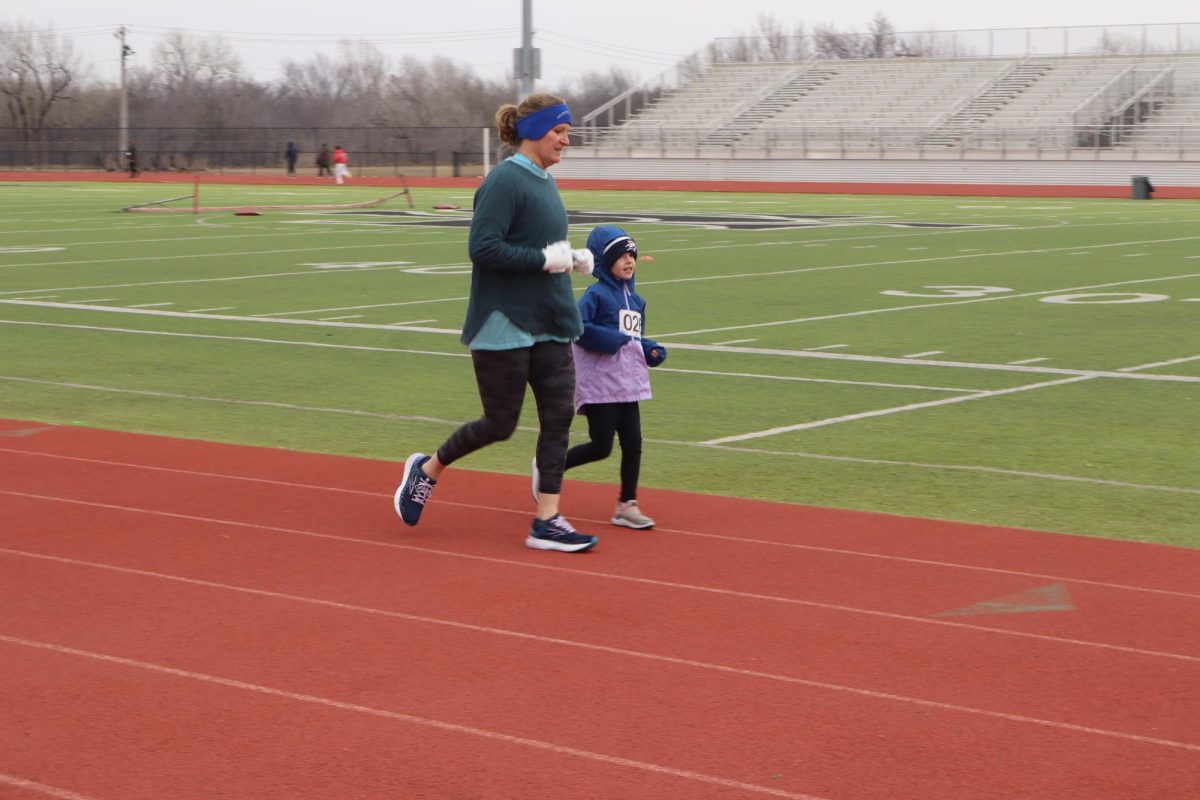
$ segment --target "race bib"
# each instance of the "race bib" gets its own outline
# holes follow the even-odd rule
[[[619,312],[619,324],[621,333],[628,335],[635,339],[642,339],[642,316],[640,312],[628,309],[621,309]]]

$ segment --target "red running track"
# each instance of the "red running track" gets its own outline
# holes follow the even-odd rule
[[[0,420],[0,799],[239,800],[518,800],[744,800],[767,797],[813,800],[1194,800],[1200,796],[1200,551],[1116,541],[650,490],[641,499],[660,527],[645,533],[610,527],[613,487],[569,481],[563,506],[579,527],[602,536],[596,551],[575,555],[529,551],[521,545],[531,512],[526,479],[460,470],[447,473],[418,528],[403,527],[389,505],[401,464]]]

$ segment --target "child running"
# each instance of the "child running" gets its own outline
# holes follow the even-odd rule
[[[656,522],[638,509],[637,494],[642,447],[639,401],[652,398],[648,370],[666,359],[666,348],[644,337],[646,301],[635,292],[636,242],[622,229],[615,226],[599,226],[592,231],[586,243],[594,258],[593,275],[598,281],[589,286],[578,302],[585,331],[573,346],[576,375],[575,407],[587,418],[590,441],[567,451],[566,470],[610,456],[615,433],[621,448],[620,493],[611,524],[637,529],[650,529]]]

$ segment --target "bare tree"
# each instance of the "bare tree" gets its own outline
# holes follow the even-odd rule
[[[762,60],[776,62],[786,62],[794,59],[794,38],[786,32],[785,28],[774,16],[767,14],[760,14],[757,22],[759,41],[762,46],[761,56]]]
[[[3,96],[12,126],[18,130],[23,140],[29,142],[39,141],[56,104],[73,99],[68,92],[80,67],[71,42],[61,37],[51,29],[35,30],[22,24],[14,26],[0,26],[0,92]]]
[[[890,58],[897,55],[897,39],[895,30],[893,25],[881,12],[877,12],[869,27],[864,56],[872,58]]]
[[[569,86],[565,91],[555,92],[569,99],[574,118],[579,120],[596,108],[621,94],[633,86],[636,81],[634,75],[614,67],[608,72],[588,72],[583,74],[575,85]],[[615,121],[623,121],[623,108],[616,110]]]

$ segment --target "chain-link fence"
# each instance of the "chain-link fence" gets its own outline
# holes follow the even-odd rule
[[[135,128],[129,128],[128,142],[123,142],[117,128],[47,128],[31,136],[18,129],[0,127],[0,169],[124,171],[128,166],[124,153],[129,141],[136,144],[139,168],[145,171],[240,173],[283,173],[286,169],[285,152],[290,141],[298,151],[297,174],[317,174],[316,156],[324,144],[331,150],[341,145],[347,152],[352,172],[364,176],[466,176],[482,174],[482,133],[479,127],[436,128],[432,127],[358,128]]]

